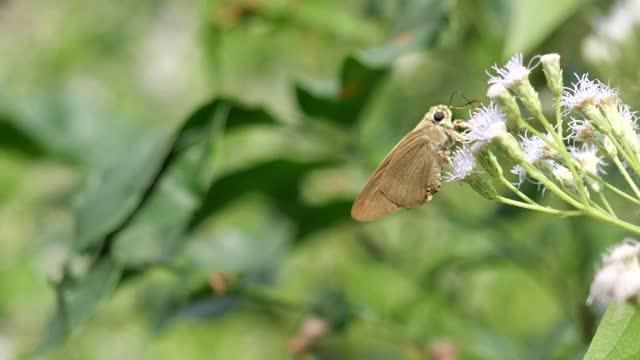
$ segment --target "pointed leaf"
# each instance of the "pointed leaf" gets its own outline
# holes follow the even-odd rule
[[[625,303],[612,303],[609,307],[602,319],[586,355],[584,360],[628,360],[640,358],[640,343],[639,339],[640,329],[640,312],[637,305]]]
[[[140,140],[136,150],[127,158],[120,161],[101,175],[100,180],[89,189],[76,207],[77,220],[77,231],[75,246],[78,251],[84,251],[99,244],[105,237],[113,237],[124,228],[148,199],[160,180],[173,165],[179,154],[186,148],[212,136],[211,131],[205,131],[210,127],[214,113],[225,107],[228,111],[226,126],[230,128],[252,124],[267,123],[275,123],[275,119],[261,108],[247,108],[234,101],[226,99],[216,99],[201,107],[190,116],[178,132],[172,136],[165,134],[150,135],[148,139]]]

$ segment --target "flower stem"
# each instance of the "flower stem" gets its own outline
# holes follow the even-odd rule
[[[597,176],[593,175],[594,174],[587,173],[588,176],[592,179],[596,181],[600,184],[604,186],[618,195],[636,204],[640,205],[640,200],[637,199],[620,189],[610,184]]]
[[[640,199],[640,190],[633,181],[621,162],[617,156],[616,156],[612,159],[627,182],[628,184],[634,192],[636,196]]]
[[[615,137],[610,134],[609,138],[613,143],[617,149],[618,153],[621,153],[623,157],[631,167],[637,175],[640,175],[640,167],[634,160],[624,149],[620,144]]]
[[[532,164],[524,160],[520,165],[527,171],[527,173],[537,180],[545,186],[551,191],[563,200],[579,210],[584,210],[590,206],[587,205],[589,204],[585,205],[576,200],[568,194],[561,189],[547,177],[536,169]]]
[[[598,219],[612,224],[620,227],[640,235],[640,227],[622,220],[618,218],[611,217],[611,216],[600,211],[593,209],[586,209],[585,212],[590,216]]]
[[[586,206],[588,206],[588,201],[581,176],[579,176],[576,170],[573,160],[570,155],[565,146],[562,137],[553,128],[549,122],[544,115],[540,112],[536,112],[536,116],[538,119],[552,136],[557,144],[559,151],[563,157],[572,175],[575,180],[582,202]]]
[[[609,213],[612,216],[617,218],[617,216],[615,213],[615,212],[611,206],[606,198],[606,197],[602,192],[598,192],[599,195],[602,202]]]
[[[523,193],[503,176],[500,177],[500,182],[503,184],[510,190],[523,200],[528,203],[532,205],[538,205],[536,202]]]
[[[535,204],[531,204],[507,198],[502,196],[498,196],[497,200],[502,203],[522,208],[541,212],[553,215],[564,216],[578,216],[583,215],[583,211],[570,211],[560,210],[552,208],[542,206]]]

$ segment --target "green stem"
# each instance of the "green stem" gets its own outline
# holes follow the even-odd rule
[[[640,190],[633,181],[621,162],[620,161],[618,157],[617,156],[612,159],[627,182],[628,184],[634,192],[636,196],[640,199]]]
[[[609,134],[609,138],[613,143],[618,151],[632,168],[637,175],[640,175],[640,167],[629,154],[626,153],[626,152],[617,140],[612,134]]]
[[[627,141],[623,138],[622,141],[622,146],[624,147],[625,151],[629,156],[629,158],[633,161],[633,165],[636,165],[632,167],[638,176],[639,175],[640,175],[636,169],[636,168],[640,168],[638,160],[636,153],[632,150]]]
[[[640,227],[622,220],[612,217],[597,210],[593,209],[586,209],[585,212],[590,216],[609,223],[620,227],[640,235]]]
[[[611,206],[606,198],[606,197],[602,192],[598,192],[599,195],[602,202],[609,213],[612,216],[617,218],[617,216],[615,213],[615,212]]]
[[[553,128],[543,114],[537,111],[535,115],[538,119],[552,136],[557,144],[559,151],[563,157],[572,175],[575,180],[582,203],[586,206],[588,206],[588,198],[585,191],[582,179],[578,174],[572,159],[564,144],[563,140],[558,133]]]
[[[593,175],[594,174],[586,173],[589,177],[613,192],[622,197],[636,204],[640,205],[640,200],[637,199],[616,187],[610,184],[597,176]]]
[[[538,205],[535,201],[531,199],[526,195],[520,191],[517,187],[512,184],[503,176],[500,177],[500,182],[503,184],[510,190],[526,202],[532,205]]]
[[[502,196],[498,196],[497,199],[500,202],[505,204],[522,208],[541,212],[554,215],[563,216],[563,217],[570,216],[578,216],[583,215],[583,211],[567,211],[546,207],[541,206],[536,204],[531,204],[507,198]]]
[[[520,165],[526,170],[528,174],[548,188],[551,191],[563,200],[579,210],[585,210],[589,207],[577,201],[572,197],[566,193],[555,184],[551,180],[541,173],[531,164],[529,162],[523,161]]]

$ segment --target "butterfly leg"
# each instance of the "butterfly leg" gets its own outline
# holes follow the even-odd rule
[[[470,127],[471,126],[467,121],[460,119],[455,119],[452,124],[454,128],[454,129],[458,130],[462,129],[466,129]]]
[[[462,133],[456,132],[452,132],[453,134],[453,136],[456,142],[466,142],[471,140],[471,139]]]

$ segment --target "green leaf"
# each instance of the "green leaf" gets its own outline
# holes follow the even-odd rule
[[[80,279],[65,279],[57,290],[58,299],[57,310],[46,326],[44,334],[35,351],[39,353],[45,352],[62,343],[75,328],[92,315],[100,302],[114,291],[122,275],[122,268],[106,257],[98,263],[86,274]]]
[[[338,81],[313,82],[308,80],[297,84],[295,90],[298,103],[303,112],[309,116],[321,118],[346,127],[350,127],[357,123],[362,112],[372,95],[389,71],[394,60],[402,54],[429,49],[434,46],[439,35],[447,28],[448,21],[447,14],[448,8],[445,2],[433,0],[427,1],[410,1],[404,8],[389,42],[385,45],[364,51],[354,56],[347,57],[342,65]]]
[[[565,20],[575,13],[578,9],[587,0],[539,0],[535,1],[525,0],[516,0],[511,3],[511,22],[505,42],[504,55],[510,56],[517,52],[527,52],[531,50],[557,29]]]
[[[8,116],[0,114],[0,148],[15,150],[30,156],[40,156],[44,154],[44,150],[35,138],[31,137],[29,133],[25,131],[21,128]]]
[[[212,136],[212,126],[213,115],[222,108],[229,112],[226,115],[226,127],[231,128],[252,124],[275,123],[275,119],[261,108],[248,108],[232,100],[226,99],[216,99],[201,107],[191,115],[175,135],[159,134],[149,135],[148,139],[140,140],[129,157],[118,162],[99,176],[99,180],[89,187],[76,207],[77,229],[75,244],[76,250],[83,251],[94,247],[108,237],[112,238],[121,231],[142,207],[152,194],[156,186],[179,157],[180,153],[187,148]]]
[[[597,330],[592,342],[586,355],[584,360],[627,360],[640,358],[640,341],[638,341],[640,333],[640,312],[637,305],[625,303],[612,303],[605,314]]]
[[[349,213],[344,204],[333,204],[317,207],[306,206],[299,197],[299,184],[303,177],[311,171],[316,169],[334,164],[334,161],[319,161],[303,162],[280,159],[266,162],[250,168],[226,175],[215,181],[209,188],[200,208],[194,214],[187,229],[193,229],[215,212],[221,209],[232,200],[249,192],[258,192],[268,195],[280,209],[293,218],[299,226],[298,230],[306,233],[329,222],[333,219],[342,217]]]
[[[355,57],[348,57],[343,63],[338,84],[324,84],[324,88],[320,88],[317,82],[315,85],[308,81],[304,84],[296,84],[295,90],[298,103],[301,108],[308,116],[322,118],[344,126],[351,126],[356,123],[364,106],[387,72],[386,68],[368,65]]]
[[[130,157],[119,162],[99,175],[98,180],[90,184],[81,197],[75,209],[76,225],[76,232],[74,245],[77,251],[84,251],[99,244],[103,238],[123,224],[128,216],[132,214],[143,201],[147,192],[152,188],[155,179],[161,176],[162,164],[169,162],[168,145],[168,136],[164,134],[150,136],[146,139],[142,139],[133,149]]]
[[[368,64],[376,64],[379,66],[391,66],[392,62],[399,56],[408,53],[427,50],[434,47],[440,34],[448,28],[448,6],[446,2],[435,0],[415,0],[407,3],[397,17],[391,39],[385,44],[381,46],[366,50],[360,53],[361,58]]]

